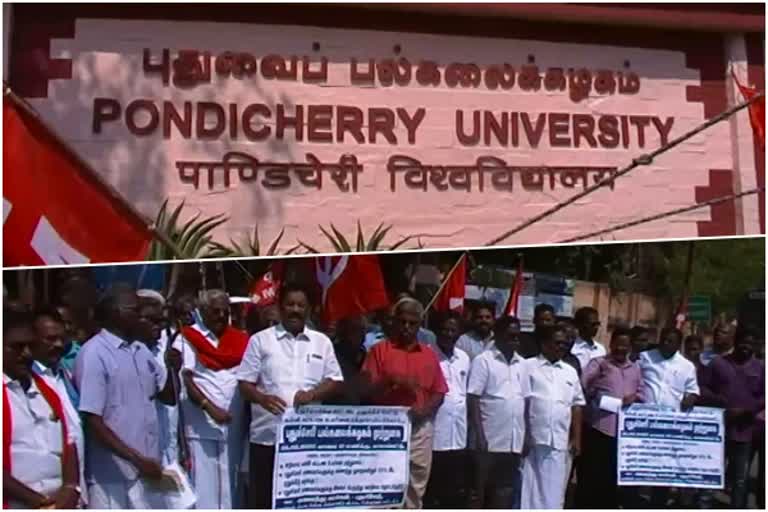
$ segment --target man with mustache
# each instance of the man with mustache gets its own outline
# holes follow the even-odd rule
[[[520,508],[520,459],[525,437],[525,399],[529,392],[524,360],[517,352],[519,348],[520,323],[518,319],[506,316],[499,319],[494,328],[494,345],[477,357],[472,363],[468,388],[470,418],[475,438],[475,462],[476,470],[474,486],[478,503],[476,508]]]
[[[476,307],[473,312],[473,330],[462,335],[456,343],[456,347],[462,350],[473,360],[492,345],[493,339],[494,311],[493,306],[486,304],[481,304]]]
[[[393,308],[395,316],[394,337],[376,344],[366,357],[363,367],[363,376],[366,388],[364,393],[374,405],[409,407],[411,423],[410,467],[409,484],[405,499],[405,508],[422,508],[422,501],[431,472],[435,414],[448,390],[437,356],[432,347],[418,341],[417,332],[423,317],[423,306],[413,298],[406,297],[399,300]]]
[[[570,352],[578,359],[580,369],[585,369],[588,364],[592,359],[606,355],[606,348],[594,339],[597,334],[600,326],[598,311],[591,307],[582,307],[576,311],[574,319],[579,335],[573,344]]]
[[[642,402],[644,395],[644,383],[640,369],[629,357],[632,350],[630,328],[617,327],[612,331],[609,355],[593,359],[588,364],[581,379],[587,401],[584,443],[579,469],[577,500],[578,508],[617,509],[620,503],[617,482],[617,435],[618,413],[609,409],[608,402],[612,400],[614,405],[621,403],[620,407],[626,407],[636,402]]]
[[[433,348],[437,354],[442,372],[448,386],[448,390],[434,420],[435,427],[433,447],[433,464],[424,500],[428,508],[440,508],[457,509],[466,507],[467,475],[468,456],[466,451],[467,439],[467,388],[470,369],[469,357],[455,345],[461,331],[461,317],[456,311],[448,311],[440,318],[436,344]]]
[[[284,286],[279,294],[281,321],[278,325],[256,333],[249,339],[242,362],[236,374],[243,398],[251,403],[250,448],[250,478],[248,508],[267,509],[272,508],[272,491],[276,435],[276,429],[279,418],[286,408],[320,403],[334,396],[340,391],[343,378],[331,340],[324,334],[307,328],[306,322],[310,309],[308,293],[301,287],[289,283]]]
[[[180,336],[175,343],[175,348],[183,354],[183,390],[181,402],[185,420],[185,431],[191,454],[191,478],[197,493],[196,509],[225,509],[236,508],[238,493],[237,468],[240,462],[243,446],[242,414],[244,406],[237,388],[237,370],[242,360],[248,341],[247,333],[231,326],[230,299],[224,290],[214,289],[200,293],[198,321],[194,325],[182,327]]]
[[[541,345],[540,356],[525,360],[525,372],[530,392],[526,400],[526,428],[525,459],[523,465],[521,505],[523,509],[560,509],[563,505],[570,457],[577,458],[581,450],[582,409],[585,401],[580,381],[574,368],[562,361],[569,344],[564,329],[556,326],[546,326],[541,328],[537,336]]]
[[[62,397],[48,380],[32,371],[33,360],[30,348],[39,343],[31,315],[4,311],[3,319],[3,508],[60,508],[71,509],[77,507],[80,497],[79,478],[80,474],[75,439],[70,432]]]
[[[667,327],[661,330],[658,347],[641,353],[638,363],[642,373],[646,389],[645,402],[649,404],[671,407],[677,410],[687,411],[692,409],[699,399],[700,389],[698,384],[695,366],[679,352],[682,340],[682,331],[672,327]],[[650,508],[662,508],[667,506],[671,488],[663,487],[652,487]]]
[[[34,372],[47,380],[60,396],[63,408],[66,416],[68,429],[75,442],[79,461],[85,461],[85,440],[80,417],[77,411],[79,403],[79,394],[75,387],[72,374],[62,365],[62,358],[66,351],[66,332],[63,320],[54,308],[42,308],[34,313],[34,326],[37,337],[36,341],[31,347],[31,351],[34,362],[32,368]],[[80,497],[82,502],[87,503],[87,496],[84,490],[84,465],[80,463]]]
[[[86,439],[86,475],[89,503],[92,508],[105,509],[136,509],[153,508],[146,490],[147,480],[158,480],[162,478],[159,423],[155,399],[170,405],[177,403],[165,368],[157,363],[153,355],[145,345],[137,340],[139,323],[138,298],[134,288],[124,284],[116,284],[102,296],[96,307],[96,316],[104,328],[85,343],[76,360],[74,378],[81,396],[79,407],[88,435]]]

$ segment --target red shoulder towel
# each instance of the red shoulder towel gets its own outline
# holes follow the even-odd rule
[[[40,392],[51,407],[54,413],[61,423],[62,429],[62,445],[63,449],[62,458],[62,474],[70,449],[66,422],[61,401],[56,391],[49,386],[43,378],[33,372],[32,378]],[[12,413],[9,399],[7,395],[7,387],[5,383],[3,385],[3,468],[10,473],[12,468],[11,453],[12,431]],[[3,504],[3,508],[9,508],[8,502],[4,495]]]
[[[198,358],[203,365],[212,370],[217,371],[225,369],[229,369],[239,365],[246,349],[249,338],[246,332],[234,328],[229,325],[219,339],[218,347],[213,346],[205,337],[202,333],[191,327],[183,327],[181,331],[185,339],[196,349]]]

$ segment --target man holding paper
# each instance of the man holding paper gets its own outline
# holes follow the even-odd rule
[[[86,431],[86,474],[90,507],[100,509],[138,509],[153,508],[147,483],[156,483],[163,478],[160,445],[159,423],[155,399],[172,406],[176,400],[166,369],[158,363],[147,347],[136,339],[140,329],[137,293],[131,286],[117,284],[97,304],[97,319],[101,321],[104,328],[87,342],[77,356],[75,367],[75,379],[80,395],[79,411],[83,414]]]
[[[619,508],[619,498],[617,484],[617,434],[618,414],[621,408],[636,402],[642,402],[645,392],[644,383],[640,369],[629,357],[632,351],[631,332],[628,328],[617,327],[612,333],[609,355],[591,360],[587,366],[582,377],[582,383],[587,401],[586,420],[577,492],[577,504],[579,508],[614,509]]]
[[[185,420],[185,431],[191,454],[191,476],[197,495],[196,509],[231,509],[236,505],[237,489],[237,470],[243,448],[242,414],[244,406],[237,389],[238,385],[236,371],[242,360],[248,341],[248,334],[230,326],[230,300],[226,291],[214,289],[201,293],[199,315],[194,315],[197,320],[193,325],[183,327],[174,347],[183,354],[183,390],[181,403]]]

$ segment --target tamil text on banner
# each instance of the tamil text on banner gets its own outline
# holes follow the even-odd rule
[[[619,414],[618,463],[618,484],[625,486],[664,486],[720,489],[724,488],[724,441],[725,433],[722,409],[698,407],[689,412],[683,412],[657,406],[636,404]]]
[[[278,428],[273,493],[273,509],[299,509],[397,507],[403,503],[408,484],[410,424],[405,407],[346,407],[312,406],[298,409],[289,408],[283,416]]]

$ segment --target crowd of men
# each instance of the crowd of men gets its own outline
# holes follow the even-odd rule
[[[572,319],[558,318],[547,304],[536,306],[533,333],[523,333],[516,317],[495,317],[493,305],[474,307],[469,327],[458,313],[432,315],[433,331],[424,327],[423,305],[405,293],[391,307],[372,316],[349,317],[317,330],[309,295],[300,286],[284,285],[274,306],[250,309],[249,314],[233,318],[229,295],[218,289],[168,302],[160,293],[119,284],[108,289],[93,306],[91,329],[80,327],[67,301],[32,312],[6,304],[3,325],[3,485],[5,505],[14,508],[164,508],[158,485],[166,468],[176,464],[185,470],[197,497],[197,509],[271,508],[277,423],[284,409],[309,404],[408,406],[412,429],[406,508],[564,508],[569,487],[575,481],[575,508],[662,508],[676,502],[693,508],[712,505],[712,491],[617,486],[617,414],[600,406],[606,396],[625,406],[641,402],[688,410],[697,405],[725,408],[727,479],[731,507],[746,508],[748,493],[753,490],[763,508],[764,490],[748,488],[752,460],[759,459],[759,483],[764,485],[764,342],[758,333],[725,325],[715,331],[712,347],[704,352],[702,339],[667,327],[656,337],[645,328],[614,327],[606,346],[595,340],[601,324],[596,309],[579,308]]]

